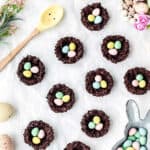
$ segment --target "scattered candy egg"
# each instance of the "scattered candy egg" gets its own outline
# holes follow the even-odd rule
[[[99,131],[103,129],[103,124],[101,123],[96,125],[95,129]]]
[[[0,122],[2,122],[6,121],[12,116],[14,112],[14,108],[12,107],[13,106],[7,103],[0,103]]]
[[[124,148],[130,147],[132,145],[132,141],[130,140],[126,140],[123,145]]]
[[[136,76],[136,80],[140,81],[144,79],[143,75],[141,74],[137,74]]]
[[[96,75],[95,77],[95,81],[100,82],[102,79],[101,75]]]
[[[115,49],[109,49],[108,53],[113,56],[116,56],[118,53],[119,52]]]
[[[40,138],[36,137],[33,137],[32,139],[32,143],[36,145],[40,144],[41,142]]]
[[[64,101],[62,102],[68,103],[70,100],[70,95],[65,95],[62,100]]]
[[[62,106],[63,105],[63,101],[60,99],[55,99],[54,102],[57,106]]]
[[[106,87],[107,89],[107,82],[104,80],[103,79],[100,83],[101,87],[105,89]]]
[[[63,46],[62,51],[62,53],[67,54],[69,50],[69,46],[65,45],[67,46]]]
[[[41,140],[42,139],[45,137],[45,133],[44,130],[41,129],[39,132],[38,136]]]
[[[90,130],[91,129],[94,129],[95,128],[95,124],[93,122],[89,122],[88,126]]]
[[[139,85],[138,81],[137,80],[133,80],[132,83],[133,88],[134,87],[138,87]]]
[[[61,99],[63,98],[64,94],[61,92],[57,92],[55,95],[56,98]]]
[[[108,42],[107,45],[108,50],[109,49],[113,49],[114,47],[114,42]]]
[[[39,128],[36,127],[31,130],[31,135],[35,137],[36,136],[38,136],[39,132]]]
[[[134,6],[135,11],[138,13],[148,13],[149,9],[149,8],[147,4],[143,2],[138,2],[140,3],[135,3]]]
[[[129,131],[129,136],[131,136],[135,135],[135,134],[137,131],[137,129],[135,128],[131,128]]]
[[[100,87],[100,83],[98,82],[93,82],[92,87],[95,89],[99,89]]]
[[[92,14],[95,16],[101,15],[100,14],[100,10],[101,9],[97,8],[93,10]]]
[[[37,66],[33,66],[31,69],[31,72],[35,74],[39,72],[39,68]]]
[[[120,41],[116,41],[115,44],[115,48],[117,49],[121,49],[122,45]]]
[[[94,116],[93,121],[95,124],[99,124],[101,120],[99,116]]]
[[[142,136],[146,136],[147,132],[148,131],[144,128],[140,128],[139,131],[139,132]]]
[[[90,14],[89,16],[88,14],[88,21],[90,22],[94,22],[95,18],[95,16]]]
[[[23,73],[24,77],[29,78],[33,77],[32,76],[32,72],[27,70],[25,71],[23,71]]]
[[[145,80],[141,80],[139,83],[139,87],[141,88],[145,88],[146,86],[146,81]]]
[[[14,146],[11,139],[8,135],[0,135],[0,150],[14,150]]]
[[[68,53],[68,57],[70,57],[71,58],[76,56],[76,52],[74,51],[69,51]]]
[[[30,62],[26,62],[24,65],[24,69],[26,70],[30,70],[31,66],[31,63]]]
[[[74,51],[76,48],[76,44],[73,42],[72,41],[69,45],[69,49],[72,51]]]
[[[101,16],[96,16],[95,21],[94,19],[94,24],[100,24],[102,21],[103,20]]]
[[[135,143],[134,141],[132,145],[134,149],[139,150],[140,148],[140,143],[136,141]]]

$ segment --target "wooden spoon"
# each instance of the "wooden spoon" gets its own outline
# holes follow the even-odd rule
[[[64,10],[61,6],[57,5],[52,5],[54,6],[51,6],[42,13],[39,24],[37,26],[26,39],[25,39],[14,49],[4,58],[0,61],[0,71],[2,71],[7,65],[21,50],[36,36],[42,32],[55,26],[62,20],[64,12]]]

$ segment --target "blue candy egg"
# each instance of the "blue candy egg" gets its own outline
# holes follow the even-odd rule
[[[67,54],[69,50],[69,46],[65,45],[67,46],[63,46],[62,51],[62,53]]]
[[[99,89],[100,87],[100,83],[98,82],[93,82],[92,86],[93,86],[94,89]]]
[[[146,136],[147,132],[148,131],[144,128],[139,128],[139,132],[142,136]]]
[[[100,24],[102,21],[103,20],[101,16],[96,16],[95,21],[94,19],[94,24]]]
[[[142,150],[146,150],[148,149],[144,146],[143,146],[139,149]]]

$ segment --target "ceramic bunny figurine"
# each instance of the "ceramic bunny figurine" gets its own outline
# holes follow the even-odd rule
[[[150,142],[147,140],[150,139],[148,131],[149,133],[150,131],[150,109],[143,120],[142,118],[141,120],[140,116],[140,112],[138,107],[135,101],[133,100],[129,100],[127,104],[126,109],[129,121],[126,127],[125,132],[125,137],[114,146],[112,150],[150,150]]]

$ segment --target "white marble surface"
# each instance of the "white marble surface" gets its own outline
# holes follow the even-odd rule
[[[31,32],[38,21],[41,12],[48,6],[54,3],[60,3],[65,9],[65,16],[63,21],[57,27],[42,34],[31,42],[24,49],[11,63],[4,71],[0,73],[0,101],[10,103],[15,107],[16,111],[15,116],[11,118],[8,122],[0,124],[0,134],[5,133],[13,137],[16,146],[16,150],[28,150],[33,149],[24,143],[23,138],[23,132],[29,122],[33,120],[40,119],[47,122],[53,126],[55,133],[55,139],[47,150],[62,150],[68,142],[75,140],[80,140],[90,145],[92,150],[110,150],[117,141],[123,137],[124,128],[127,122],[127,119],[125,111],[125,105],[128,99],[135,99],[139,105],[143,116],[145,115],[150,106],[150,92],[142,96],[136,96],[129,93],[125,88],[123,82],[123,77],[127,69],[137,66],[141,66],[150,69],[150,31],[140,32],[136,31],[128,22],[125,22],[121,14],[121,0],[100,0],[108,10],[111,18],[104,30],[97,32],[88,31],[80,22],[80,11],[83,6],[97,0],[27,0],[25,8],[19,16],[23,18],[24,22],[19,22],[18,25],[20,28],[13,36],[8,38],[9,45],[0,45],[0,59],[4,56]],[[81,130],[80,123],[83,114],[87,112],[88,110],[93,108],[102,109],[110,116],[111,122],[111,127],[108,134],[101,138],[96,139],[87,137]],[[29,87],[20,82],[16,74],[18,64],[22,58],[28,54],[39,56],[46,66],[46,75],[43,81],[37,85]],[[111,94],[102,98],[97,98],[90,95],[86,92],[84,85],[84,81],[87,71],[98,68],[96,67],[104,67],[111,73],[114,79],[115,83]],[[110,34],[120,34],[126,36],[126,38],[130,40],[131,50],[129,57],[121,63],[117,64],[113,64],[105,59],[100,52],[100,45],[104,37]],[[56,83],[64,83],[73,88],[76,94],[76,102],[73,108],[65,114],[56,114],[51,111],[47,103],[46,96],[49,89]],[[54,54],[54,47],[58,39],[66,35],[78,37],[84,44],[85,48],[84,57],[78,63],[71,65],[65,65],[58,61]]]

